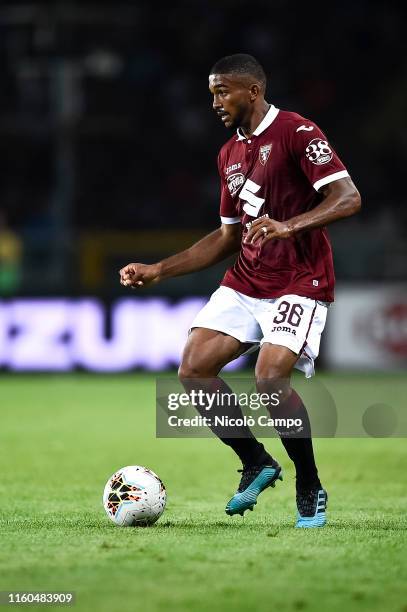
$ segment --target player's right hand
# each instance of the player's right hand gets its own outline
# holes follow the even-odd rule
[[[159,281],[159,264],[153,264],[149,265],[140,263],[130,263],[124,267],[119,271],[120,277],[120,283],[124,286],[134,288],[146,286],[155,283]]]

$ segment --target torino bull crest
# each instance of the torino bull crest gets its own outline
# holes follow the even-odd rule
[[[268,144],[266,145],[262,145],[259,150],[259,159],[260,163],[264,166],[267,162],[268,158],[269,158],[272,147],[272,144]]]

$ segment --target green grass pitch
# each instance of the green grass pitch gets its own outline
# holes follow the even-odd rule
[[[324,530],[294,530],[295,511],[293,470],[278,439],[266,444],[285,468],[285,481],[262,494],[253,513],[230,518],[224,514],[224,506],[238,484],[238,464],[231,451],[214,439],[155,439],[154,377],[140,374],[132,376],[1,376],[0,482],[0,590],[76,591],[77,601],[73,609],[105,611],[249,611],[366,611],[407,612],[406,532],[407,472],[406,441],[402,439],[320,439],[315,442],[321,477],[330,494],[329,524]],[[100,501],[106,479],[118,468],[130,464],[145,464],[158,473],[168,488],[168,508],[155,527],[121,529],[108,522]],[[407,385],[401,376],[326,374],[321,376],[337,395],[346,395],[350,389],[361,397],[380,385],[407,395]]]

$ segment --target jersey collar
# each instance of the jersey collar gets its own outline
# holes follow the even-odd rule
[[[253,132],[253,136],[258,136],[269,127],[276,117],[279,111],[275,106],[271,104],[269,109],[264,118]],[[243,133],[240,127],[237,130],[237,141],[246,140],[246,136]]]

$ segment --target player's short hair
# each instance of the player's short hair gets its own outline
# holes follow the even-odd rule
[[[221,58],[214,64],[209,74],[227,74],[246,75],[254,77],[263,87],[265,90],[266,84],[266,76],[263,68],[259,62],[251,55],[242,53],[238,53]]]

